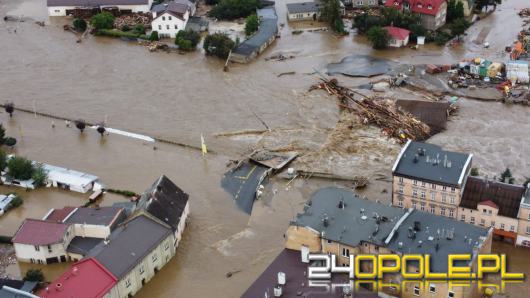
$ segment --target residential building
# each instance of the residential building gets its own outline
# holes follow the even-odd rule
[[[171,181],[171,180],[163,174],[141,197],[137,205],[137,210],[144,210],[153,216],[171,227],[174,235],[174,241],[173,245],[176,249],[181,239],[189,213],[189,204],[188,195]]]
[[[400,152],[392,169],[393,176],[392,195],[392,204],[399,207],[416,209],[427,212],[448,217],[457,218],[457,206],[459,206],[464,188],[471,169],[473,155],[469,154],[447,151],[436,145],[409,140]]]
[[[410,31],[406,29],[401,28],[392,26],[387,26],[383,28],[386,29],[390,37],[389,46],[392,47],[402,47],[407,45],[409,41],[409,39]]]
[[[321,13],[322,3],[313,1],[312,2],[290,3],[286,3],[287,9],[288,21],[294,21],[309,20],[316,21],[320,17]]]
[[[6,196],[7,195],[0,194],[0,215],[2,215],[10,208],[10,204],[11,202],[15,197],[14,193]]]
[[[231,61],[239,63],[248,63],[264,51],[265,51],[268,46],[274,42],[279,32],[277,23],[278,19],[274,5],[255,10],[260,20],[258,31],[254,33],[251,37],[244,41],[232,51],[228,59]]]
[[[472,225],[443,216],[433,215],[415,210],[398,208],[369,201],[348,190],[331,187],[322,189],[313,194],[303,210],[290,225],[285,235],[286,240],[285,248],[301,251],[303,259],[303,253],[316,252],[329,253],[337,256],[337,262],[339,266],[347,265],[351,254],[413,254],[430,255],[430,272],[447,272],[448,254],[468,254],[472,256],[470,264],[476,271],[477,254],[482,253],[490,253],[491,249],[492,230]],[[400,297],[432,297],[435,293],[435,297],[475,297],[478,293],[477,285],[449,287],[445,282],[431,282],[427,288],[412,283],[402,286]],[[383,282],[401,282],[401,276],[389,276],[385,277]],[[364,272],[372,272],[371,263],[361,265]],[[388,288],[388,295],[398,295],[394,289]],[[413,263],[410,270],[414,270]]]
[[[151,10],[153,18],[151,25],[153,31],[157,31],[160,38],[175,38],[177,33],[182,30],[185,30],[189,18],[195,14],[196,7],[194,3],[188,0],[174,0],[169,2],[154,5]]]
[[[160,269],[168,263],[171,258],[175,255],[174,238],[171,227],[147,213],[141,213],[136,215],[132,218],[115,229],[107,239],[99,244],[89,252],[88,258],[93,258],[105,267],[116,279],[116,283],[108,296],[105,297],[113,298],[130,297],[136,294],[142,287],[145,283],[149,282]],[[91,283],[88,277],[84,282]]]
[[[427,30],[436,30],[442,26],[446,23],[447,8],[447,4],[446,0],[385,0],[385,7],[392,7],[401,11],[408,12],[416,13],[420,15],[422,24]]]
[[[509,184],[470,176],[467,180],[466,186],[458,210],[458,219],[476,225],[494,228],[493,234],[503,239],[509,239],[516,244],[519,222],[518,216],[520,212],[524,217],[524,211],[521,213],[520,207],[525,191],[523,186]]]
[[[153,0],[92,0],[88,1],[84,0],[47,0],[48,16],[66,16],[72,14],[74,10],[80,9],[93,10],[99,10],[107,8],[118,8],[123,13],[148,13],[153,3]]]
[[[530,182],[526,187],[524,195],[521,202],[518,214],[518,233],[516,243],[516,245],[521,246],[530,247]]]
[[[52,222],[34,219],[26,219],[19,228],[12,239],[18,261],[45,264],[64,262],[68,259],[66,251],[67,245],[74,236],[72,232],[73,227],[63,223]]]
[[[356,8],[371,7],[379,6],[379,0],[349,0],[352,5],[352,7]],[[344,2],[345,5],[349,4],[345,2]]]
[[[3,279],[3,277],[0,281],[0,298],[21,298],[25,297],[30,298],[40,298],[37,296],[32,294],[36,288],[38,284],[37,282],[29,281],[18,280],[8,279]]]
[[[116,285],[117,281],[116,277],[109,271],[98,261],[94,258],[86,258],[76,263],[68,270],[52,282],[38,293],[41,298],[69,298],[73,297],[80,298],[103,298],[118,297]]]

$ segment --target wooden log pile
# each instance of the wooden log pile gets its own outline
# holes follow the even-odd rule
[[[323,78],[321,83],[312,86],[309,91],[320,89],[326,90],[331,95],[335,95],[340,99],[339,106],[352,112],[357,114],[362,120],[364,124],[372,124],[380,127],[383,133],[388,136],[394,138],[403,144],[408,139],[417,140],[421,141],[427,139],[430,135],[430,128],[424,123],[420,121],[410,114],[397,108],[395,104],[383,98],[369,97],[353,90],[339,85],[337,79],[328,80]]]
[[[115,28],[120,29],[125,25],[126,25],[132,30],[135,25],[140,24],[147,28],[150,28],[151,24],[151,20],[152,18],[151,14],[145,13],[137,13],[133,14],[126,14],[116,17],[114,24]]]

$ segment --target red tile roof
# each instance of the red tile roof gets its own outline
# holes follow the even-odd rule
[[[438,12],[440,7],[446,0],[386,0],[385,6],[389,7],[393,7],[402,11],[403,3],[408,3],[412,12],[417,13],[432,15],[436,15]]]
[[[396,40],[404,40],[409,36],[410,32],[409,30],[397,27],[391,26],[388,26],[384,27],[392,38]]]
[[[65,207],[61,209],[53,209],[53,211],[47,215],[47,217],[43,219],[45,220],[57,222],[63,222],[66,217],[74,210],[77,209],[74,207]]]
[[[69,298],[73,297],[78,298],[98,298],[102,297],[110,291],[117,283],[117,278],[110,273],[103,265],[93,258],[87,258],[73,265],[70,269],[55,280],[46,288],[42,290],[37,295],[42,298]]]
[[[480,205],[484,205],[494,208],[499,209],[498,205],[494,203],[494,202],[490,200],[485,200],[487,201],[483,201],[477,204]]]
[[[12,240],[13,243],[17,243],[35,245],[46,245],[63,242],[62,241],[69,225],[48,221],[32,219],[26,219],[19,228]]]

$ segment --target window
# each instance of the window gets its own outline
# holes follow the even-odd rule
[[[177,31],[178,30],[178,26],[176,25],[174,25],[174,27]]]
[[[40,247],[36,245],[34,246],[35,250],[36,251],[40,251]]]
[[[139,269],[139,273],[142,274],[145,272],[144,267],[145,266],[141,266]]]
[[[420,209],[421,211],[425,211],[425,204],[426,206],[425,202],[421,202],[420,205]]]
[[[436,293],[436,285],[432,284],[429,284],[429,292],[432,293]]]
[[[448,202],[447,201],[447,198],[445,193],[442,193],[442,197],[441,201],[444,203]]]
[[[425,187],[426,183],[422,181],[421,184],[422,187]]]
[[[440,210],[440,215],[445,216],[446,207],[445,209],[445,207],[441,207]]]
[[[447,190],[447,186],[442,186],[442,190],[445,191]]]
[[[156,253],[152,255],[152,262],[156,262],[157,261],[157,257]]]
[[[165,21],[165,16],[162,16],[162,21]]]
[[[529,221],[530,219],[530,214],[529,212],[528,219]]]
[[[418,181],[417,180],[413,180],[413,184],[416,185],[418,184]]]
[[[431,205],[430,208],[430,212],[434,214],[436,209],[434,205]]]
[[[328,239],[327,242],[329,244],[333,243],[332,242],[332,241]]]
[[[57,13],[59,13],[61,11],[59,10],[53,10]]]
[[[165,250],[167,251],[169,248],[169,242],[166,242],[165,245]]]
[[[415,296],[419,296],[420,294],[420,288],[418,286],[414,286],[413,291],[413,295]]]
[[[486,214],[487,213],[486,209],[483,209],[483,214]]]
[[[450,202],[451,204],[455,204],[455,197],[454,196],[450,196]]]
[[[431,192],[430,194],[431,196],[431,200],[434,201],[436,200],[436,193],[435,192]]]
[[[510,227],[510,231],[513,232],[515,231],[515,228],[512,224]]]
[[[456,189],[454,188],[456,187],[451,187],[451,193],[454,193]]]
[[[436,189],[436,184],[431,184],[431,188],[434,189]]]
[[[488,210],[488,214],[491,215],[492,215],[492,210]]]
[[[454,298],[455,297],[455,293],[453,291],[449,291],[448,294],[448,298]]]
[[[169,31],[170,26],[168,25],[166,25],[166,29],[168,29]]]
[[[481,219],[480,221],[480,225],[483,226],[485,225],[485,219]]]
[[[502,222],[500,225],[500,229],[503,230],[505,229],[505,226]]]
[[[130,279],[127,279],[125,283],[126,288],[129,288],[131,285]]]
[[[449,209],[449,217],[452,217],[453,219],[454,215],[454,209]]]
[[[160,25],[158,25],[159,30],[162,30],[162,26]]]
[[[403,186],[399,186],[399,188],[398,192],[401,194],[405,193],[404,192]]]
[[[403,179],[404,181],[403,177],[399,177],[398,180],[400,183],[403,183]],[[529,215],[529,217],[530,217],[530,216]]]
[[[433,9],[432,5],[428,5],[428,9],[431,10]]]
[[[415,189],[413,189],[412,196],[416,198],[417,196],[417,190]]]
[[[47,245],[48,251],[50,254],[52,251],[52,247],[49,245]]]
[[[403,207],[403,198],[399,198],[398,201],[398,205],[399,207]]]
[[[423,199],[425,199],[426,193],[425,195],[425,191],[422,190],[420,194],[420,197]]]
[[[414,201],[412,203],[412,208],[416,209],[417,207],[417,203],[418,202]]]
[[[172,20],[172,17],[170,16],[168,16],[168,20]]]
[[[473,217],[471,217],[470,222],[471,224],[475,224],[475,218]]]
[[[342,248],[342,256],[344,257],[348,257],[350,256],[350,252],[348,248]]]
[[[526,230],[526,234],[530,234],[530,226],[527,226]]]
[[[495,227],[495,221],[491,221],[490,225],[491,227]]]
[[[465,215],[461,215],[461,221],[465,221]]]

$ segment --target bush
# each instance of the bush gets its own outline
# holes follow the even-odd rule
[[[103,12],[97,14],[93,16],[90,20],[91,25],[97,30],[106,29],[112,29],[114,26],[115,17],[110,13],[108,12]]]
[[[44,277],[43,273],[41,269],[29,269],[26,273],[24,279],[24,281],[31,281],[38,282],[42,282],[44,281]]]
[[[0,235],[0,243],[11,244],[12,244],[12,237],[8,236],[6,236]]]
[[[460,19],[456,19],[453,23],[452,22],[449,26],[452,35],[457,36],[458,39],[460,39],[460,35],[462,35],[467,29],[470,25],[470,24],[467,20],[463,18],[458,18]]]
[[[180,49],[188,51],[195,50],[196,47],[200,40],[200,36],[197,32],[190,30],[186,31],[182,30],[177,33],[175,41],[175,44],[179,46]]]
[[[205,4],[210,5],[215,5],[219,3],[219,0],[205,0]]]
[[[479,176],[479,172],[478,168],[474,167],[472,169],[471,167],[470,175],[473,176]]]
[[[22,199],[19,195],[15,194],[15,196],[9,204],[8,210],[9,209],[17,208],[23,204],[23,200]]]
[[[9,176],[15,179],[23,180],[27,180],[32,178],[34,172],[34,168],[32,162],[22,157],[18,157],[14,156],[7,162],[8,174]]]
[[[340,4],[341,2],[338,0],[323,0],[323,7],[321,13],[321,18],[326,21],[327,21],[330,26],[334,32],[342,34],[345,33],[343,20],[342,19]]]
[[[360,33],[364,33],[366,32],[371,28],[375,26],[384,26],[383,20],[381,17],[375,16],[371,16],[365,13],[355,17],[353,27],[358,29]]]
[[[7,156],[4,150],[0,149],[0,171],[2,171],[6,168],[7,164]]]
[[[76,31],[80,32],[84,32],[86,30],[87,26],[87,24],[85,20],[80,18],[75,18],[73,21],[73,27],[74,27]]]
[[[122,190],[110,189],[106,189],[107,192],[122,195],[128,197],[138,196],[135,192],[127,190]]]
[[[368,30],[367,35],[369,41],[371,42],[374,49],[382,49],[387,48],[390,38],[389,34],[386,29],[376,26]]]
[[[97,34],[99,35],[113,37],[118,37],[133,38],[137,38],[146,39],[148,38],[144,35],[137,34],[133,32],[125,32],[118,30],[112,29],[114,30],[103,29],[101,30],[99,30]]]
[[[435,36],[434,38],[434,42],[438,45],[440,46],[444,45],[451,39],[451,35],[448,34],[444,32],[438,32]]]
[[[208,35],[205,39],[203,46],[204,50],[205,50],[207,55],[214,55],[220,58],[226,59],[233,48],[234,48],[235,44],[226,34],[220,33],[213,33],[215,34]]]
[[[252,35],[252,34],[258,30],[259,24],[259,20],[256,14],[252,14],[246,18],[245,29],[245,34],[248,36]]]
[[[159,40],[159,36],[157,31],[152,31],[149,37],[149,40],[152,41],[157,41]]]
[[[130,31],[131,30],[129,26],[126,24],[125,24],[121,27],[121,31],[126,32]]]
[[[218,4],[209,12],[209,16],[214,17],[218,19],[226,19],[230,20],[242,17],[246,17],[255,12],[260,6],[260,0],[220,0]]]
[[[36,187],[43,186],[45,185],[48,179],[48,177],[47,172],[46,172],[41,164],[40,164],[35,167],[33,172],[32,179],[34,180],[34,184]]]
[[[141,35],[145,34],[146,31],[144,25],[140,24],[136,24],[133,29],[133,32],[139,35]]]
[[[3,143],[7,146],[12,147],[16,145],[17,141],[15,138],[12,137],[8,137],[4,139]]]

